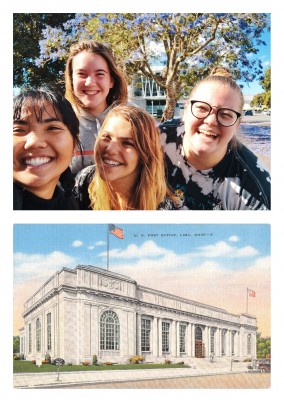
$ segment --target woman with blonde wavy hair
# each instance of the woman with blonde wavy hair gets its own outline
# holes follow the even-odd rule
[[[81,171],[76,177],[74,193],[82,209],[107,210],[142,210],[175,209],[180,208],[175,197],[169,191],[165,177],[163,155],[159,140],[159,132],[154,119],[150,114],[138,107],[129,105],[115,107],[109,112],[102,126],[94,148],[95,166],[90,166]]]

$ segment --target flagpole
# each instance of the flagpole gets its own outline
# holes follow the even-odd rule
[[[247,289],[247,295],[246,308],[246,312],[248,315],[248,287]]]
[[[107,223],[107,270],[109,270],[109,226]]]

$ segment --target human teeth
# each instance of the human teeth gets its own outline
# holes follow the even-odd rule
[[[94,95],[98,93],[98,91],[85,91],[85,94],[90,95]]]
[[[112,160],[104,160],[105,163],[112,166],[116,166],[120,164],[119,162],[116,162]]]
[[[210,136],[217,137],[218,135],[211,132],[203,131],[204,130],[199,130],[199,132],[208,136]]]
[[[40,157],[36,158],[33,158],[25,159],[24,162],[26,165],[37,166],[42,165],[47,163],[52,159],[49,157]]]

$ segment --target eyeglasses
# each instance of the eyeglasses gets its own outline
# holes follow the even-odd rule
[[[228,127],[234,125],[241,116],[241,113],[238,112],[228,108],[218,108],[216,106],[212,106],[205,102],[194,100],[190,101],[191,105],[191,109],[192,115],[198,119],[202,119],[207,117],[212,112],[213,108],[217,108],[216,116],[217,120],[219,124],[225,127]]]

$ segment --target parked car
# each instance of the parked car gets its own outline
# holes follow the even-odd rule
[[[266,373],[271,372],[271,360],[269,359],[264,359],[262,360],[257,360],[257,363],[256,363],[258,370],[260,370],[262,372]]]
[[[246,110],[244,113],[245,116],[252,116],[253,115],[253,111],[251,110]]]
[[[271,111],[268,109],[266,109],[262,111],[262,114],[265,115],[271,115]]]

